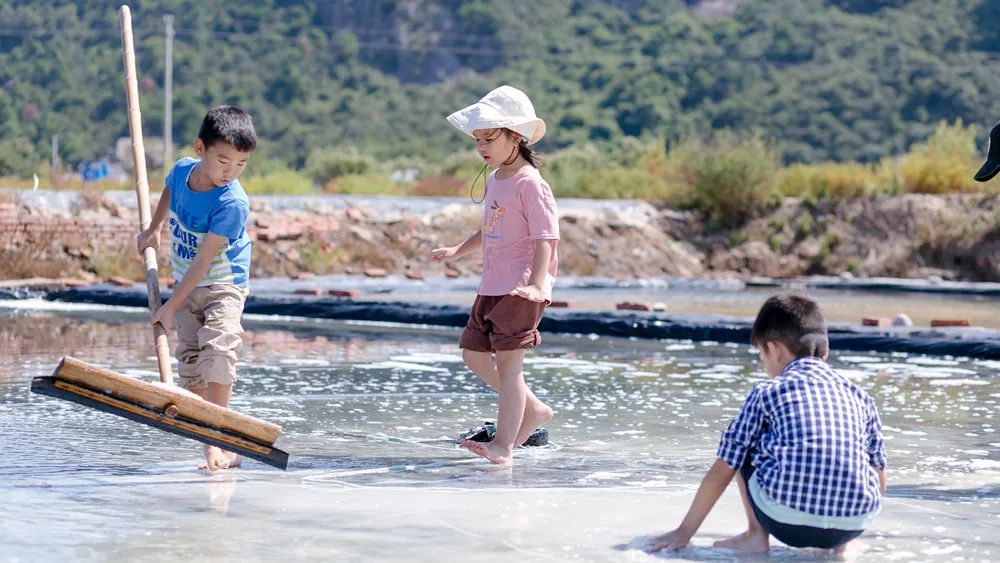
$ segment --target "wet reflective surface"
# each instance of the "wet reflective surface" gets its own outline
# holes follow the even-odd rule
[[[163,560],[188,557],[302,560],[554,560],[641,561],[653,558],[636,549],[643,536],[663,532],[678,524],[714,455],[719,435],[761,372],[748,346],[547,335],[525,365],[526,376],[534,391],[555,409],[550,447],[518,450],[513,470],[496,468],[449,444],[455,435],[496,415],[495,396],[462,365],[456,346],[458,331],[282,319],[250,318],[233,408],[283,425],[279,446],[293,455],[286,473],[249,460],[242,469],[209,475],[196,470],[201,448],[195,443],[63,401],[28,394],[30,377],[49,374],[64,354],[145,379],[156,378],[150,337],[141,311],[55,305],[48,311],[0,306],[0,438],[5,454],[0,461],[0,492],[6,515],[0,522],[0,560]],[[875,397],[883,416],[890,463],[890,488],[884,512],[863,538],[858,560],[994,560],[1000,552],[1000,420],[1000,363],[947,358],[844,353],[831,362]],[[745,529],[736,487],[731,487],[688,549],[668,556],[696,560],[736,557],[730,552],[709,549],[710,542]],[[774,545],[772,559],[815,560],[824,556]]]

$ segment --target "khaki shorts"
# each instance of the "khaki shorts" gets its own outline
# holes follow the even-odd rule
[[[197,287],[191,292],[176,313],[175,320],[178,342],[175,353],[178,363],[179,386],[192,391],[204,389],[208,383],[233,384],[236,378],[235,366],[242,346],[242,333],[241,318],[248,290],[231,284],[218,284],[210,286]]]
[[[540,322],[546,303],[536,302],[515,295],[493,296],[476,295],[468,323],[460,338],[459,347],[470,351],[483,352],[508,351],[533,348],[539,344],[541,339],[537,327]]]

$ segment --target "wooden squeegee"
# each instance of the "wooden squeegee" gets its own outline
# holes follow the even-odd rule
[[[52,376],[32,378],[31,392],[64,399],[154,427],[158,429],[222,448],[282,469],[287,469],[288,453],[273,447],[282,431],[280,426],[217,405],[170,385],[158,385],[125,376],[71,357],[64,357]]]
[[[282,469],[287,469],[288,453],[273,447],[282,430],[280,426],[213,404],[187,391],[174,386],[166,330],[158,322],[153,328],[161,384],[145,382],[69,357],[64,357],[51,376],[32,378],[31,392],[60,398],[116,415],[185,437],[222,448]],[[121,6],[120,16],[130,128],[136,179],[136,186],[141,230],[148,229],[151,219],[143,140],[142,135],[130,11],[127,6]],[[143,255],[150,313],[154,314],[161,304],[156,251],[152,247],[144,249]]]

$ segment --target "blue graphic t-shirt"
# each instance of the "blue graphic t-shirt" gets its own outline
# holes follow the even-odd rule
[[[169,226],[171,245],[171,261],[174,278],[180,283],[195,257],[205,236],[210,233],[226,238],[228,242],[213,259],[207,275],[196,285],[231,284],[243,287],[247,286],[252,243],[245,229],[249,214],[249,199],[237,179],[226,185],[202,192],[192,190],[188,185],[188,178],[201,160],[187,157],[177,161],[166,178],[165,185],[170,191],[170,211]]]

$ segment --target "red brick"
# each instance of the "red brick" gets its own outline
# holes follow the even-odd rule
[[[862,326],[883,327],[889,327],[893,325],[891,319],[883,317],[866,317],[862,319]]]
[[[380,268],[376,268],[370,267],[364,269],[364,275],[370,277],[374,277],[378,278],[382,277],[386,277],[388,274],[387,270]]]
[[[569,308],[574,306],[574,303],[569,301],[553,301],[547,306],[553,308]]]
[[[622,302],[616,304],[616,309],[621,310],[649,311],[653,310],[652,306],[646,303],[630,302]]]
[[[360,297],[361,293],[356,290],[349,290],[331,289],[326,292],[330,295],[338,297],[355,298]]]
[[[303,295],[318,296],[323,295],[323,290],[319,288],[299,288],[294,290],[294,294],[299,295]]]
[[[424,280],[424,275],[420,271],[414,270],[406,270],[405,274],[404,274],[407,279],[416,280]]]
[[[967,319],[932,319],[930,325],[933,327],[971,327],[971,322]]]

